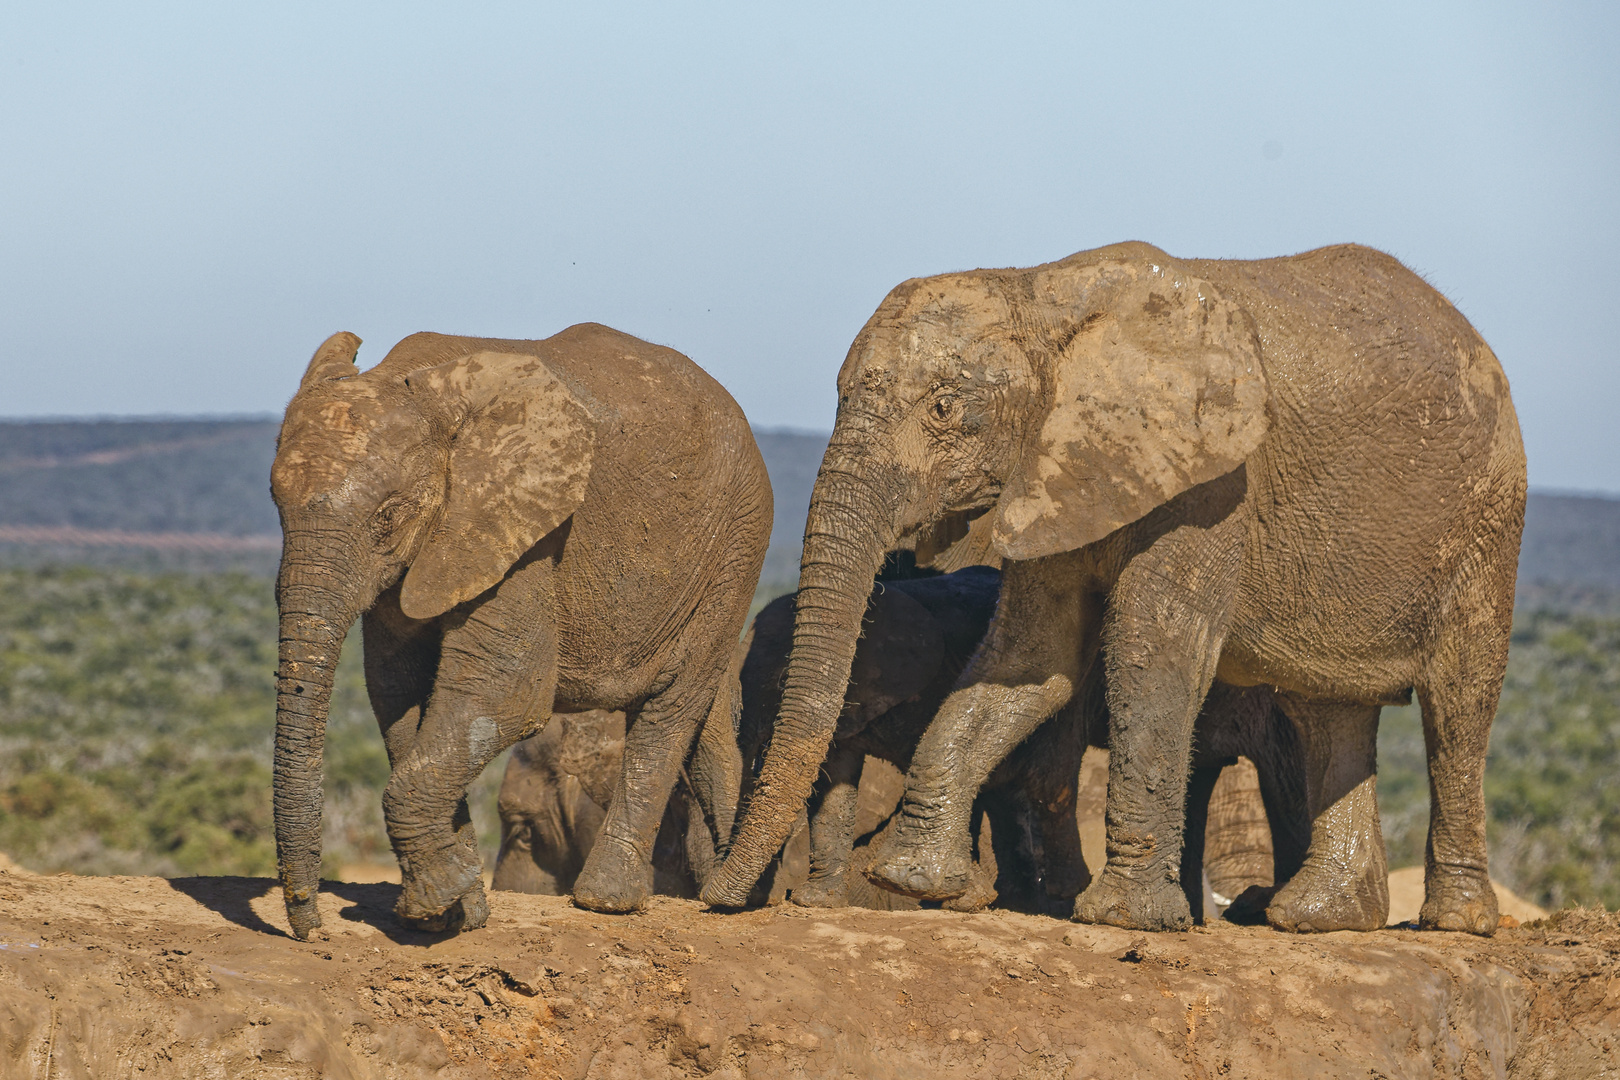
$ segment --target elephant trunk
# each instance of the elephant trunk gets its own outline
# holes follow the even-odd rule
[[[324,737],[335,673],[344,638],[357,613],[353,599],[327,582],[353,580],[351,575],[333,575],[329,564],[309,563],[284,557],[277,588],[280,627],[277,676],[277,715],[274,754],[274,813],[279,875],[292,931],[302,941],[321,923],[316,899],[321,861],[323,796],[322,783]]]
[[[894,473],[873,462],[868,439],[841,418],[818,476],[807,520],[791,653],[784,680],[781,708],[760,774],[726,861],[704,886],[702,900],[718,907],[739,907],[789,835],[811,789],[837,726],[873,580],[896,536],[897,485],[885,480]]]

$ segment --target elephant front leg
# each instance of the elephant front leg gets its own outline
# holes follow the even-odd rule
[[[835,743],[815,784],[809,806],[810,875],[804,885],[792,890],[789,898],[793,903],[808,907],[846,907],[849,902],[848,869],[854,841],[859,786],[864,764],[864,753]]]
[[[1389,907],[1386,857],[1376,801],[1376,735],[1380,710],[1378,706],[1302,700],[1280,695],[1277,702],[1298,727],[1306,764],[1306,797],[1311,817],[1311,837],[1304,863],[1266,908],[1266,920],[1275,928],[1297,932],[1380,929],[1386,924]]]
[[[980,788],[1000,762],[1073,697],[1082,670],[1088,607],[1072,554],[1009,565],[1004,574],[996,618],[984,643],[918,744],[907,778],[906,791],[891,835],[866,874],[880,888],[925,900],[949,900],[965,894],[973,885],[971,813]]]
[[[1169,531],[1132,559],[1115,583],[1103,632],[1110,728],[1105,867],[1075,902],[1074,920],[1146,930],[1180,930],[1192,925],[1191,911],[1180,880],[1193,725],[1211,685],[1229,621],[1244,549],[1241,525],[1234,513],[1206,528],[1180,527]]]
[[[385,822],[401,866],[403,885],[395,913],[407,926],[430,932],[481,927],[489,914],[482,881],[483,866],[466,800],[467,789],[489,763],[504,750],[539,729],[549,717],[555,690],[555,636],[544,603],[533,593],[544,584],[526,579],[529,574],[542,575],[544,564],[532,564],[515,572],[493,598],[463,615],[453,611],[447,619],[432,696],[414,740],[396,762],[383,799]]]

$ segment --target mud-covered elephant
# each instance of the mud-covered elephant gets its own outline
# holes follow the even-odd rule
[[[858,789],[866,762],[873,757],[906,770],[923,735],[982,640],[997,606],[1002,574],[988,566],[972,566],[946,575],[878,580],[868,600],[838,726],[809,800],[810,876],[790,897],[806,907],[846,905],[860,867],[852,863]],[[1107,699],[1100,665],[1096,665],[1069,706],[1005,758],[976,793],[970,828],[975,843],[970,887],[946,903],[958,909],[977,910],[997,898],[1018,910],[1067,913],[1091,878],[1079,842],[1075,799],[1086,746],[1107,746]],[[1309,827],[1297,740],[1263,688],[1225,689],[1210,696],[1196,724],[1195,783],[1189,787],[1189,814],[1202,828],[1216,776],[1240,754],[1255,762],[1275,858],[1265,877],[1284,882],[1302,863]],[[744,805],[754,790],[750,780],[772,739],[792,647],[793,597],[781,597],[764,607],[754,620],[741,673],[740,741],[745,768]],[[1188,845],[1181,873],[1192,904],[1202,902],[1202,843]],[[1224,806],[1235,826],[1253,821],[1254,807]],[[990,850],[986,850],[979,825],[989,821]],[[1215,819],[1210,830],[1219,836],[1228,823]]]
[[[1482,778],[1488,734],[1504,670],[1525,494],[1525,459],[1506,380],[1490,348],[1443,296],[1391,257],[1353,244],[1263,261],[1184,260],[1129,242],[1028,269],[982,270],[907,281],[892,291],[857,337],[838,377],[839,411],[808,513],[793,646],[775,740],[726,862],[702,892],[716,906],[739,902],[791,826],[834,735],[872,575],[890,549],[909,547],[947,566],[999,554],[1005,574],[993,629],[922,739],[909,770],[901,820],[872,874],[888,888],[943,900],[968,888],[971,863],[967,825],[973,794],[1007,754],[1072,699],[1095,658],[1103,660],[1111,722],[1106,865],[1075,903],[1075,918],[1145,929],[1183,928],[1191,916],[1179,880],[1193,725],[1211,685],[1274,687],[1273,701],[1300,731],[1312,831],[1306,863],[1266,908],[1271,924],[1293,930],[1381,927],[1387,911],[1386,871],[1373,787],[1379,707],[1420,696],[1432,789],[1423,926],[1491,934],[1498,916],[1487,873]]]
[[[626,715],[599,709],[578,713],[555,713],[543,731],[512,746],[497,800],[502,839],[493,874],[492,889],[561,896],[571,892],[601,829],[620,773],[626,730]],[[722,820],[728,829],[735,811],[736,787],[729,787],[729,803],[714,807],[713,794],[692,778],[738,777],[740,763],[730,715],[706,723],[688,764],[669,799],[652,851],[654,893],[694,898],[715,859],[713,820]]]
[[[497,753],[543,726],[553,710],[618,709],[630,717],[619,776],[597,842],[574,887],[575,901],[596,911],[632,911],[651,889],[651,850],[664,806],[701,721],[734,708],[727,673],[765,553],[771,521],[770,486],[749,426],[725,390],[683,355],[598,325],[581,324],[539,342],[413,334],[363,374],[354,364],[359,338],[337,333],[317,350],[286,413],[271,474],[285,540],[277,585],[280,625],[274,797],[278,860],[290,923],[300,938],[320,924],[316,898],[320,857],[322,740],[335,667],[346,630],[362,616],[367,688],[393,769],[383,799],[385,822],[404,877],[397,915],[416,927],[477,926],[486,916],[480,861],[464,799],[467,786]]]

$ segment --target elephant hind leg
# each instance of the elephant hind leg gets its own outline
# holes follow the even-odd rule
[[[690,665],[673,683],[630,714],[619,777],[607,816],[574,887],[573,900],[581,908],[606,913],[628,913],[643,908],[654,887],[652,860],[656,838],[674,787],[702,723],[709,714],[722,683],[726,658],[715,665]]]
[[[1311,840],[1304,864],[1266,907],[1266,920],[1275,928],[1296,932],[1380,929],[1387,920],[1389,907],[1386,857],[1376,801],[1376,735],[1380,706],[1299,699],[1279,694],[1278,702],[1297,728],[1305,751],[1307,800],[1312,821]]]
[[[1443,631],[1418,689],[1430,777],[1430,823],[1426,848],[1425,899],[1419,918],[1420,927],[1491,935],[1498,926],[1498,902],[1488,874],[1483,778],[1490,726],[1496,711],[1508,653],[1511,597],[1501,598],[1499,612],[1484,610]]]

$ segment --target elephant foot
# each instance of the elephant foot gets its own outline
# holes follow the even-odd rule
[[[1164,873],[1128,873],[1107,866],[1075,901],[1072,918],[1078,922],[1111,925],[1127,929],[1151,931],[1181,931],[1191,927],[1192,919],[1189,905],[1177,878]]]
[[[895,837],[864,875],[879,888],[922,900],[947,901],[966,895],[973,889],[973,861],[967,852],[951,850],[951,846],[905,842],[904,837]]]
[[[1254,926],[1266,925],[1266,911],[1279,889],[1274,886],[1251,885],[1246,888],[1227,906],[1222,914],[1223,920],[1237,925]]]
[[[1483,873],[1430,867],[1426,874],[1426,893],[1419,917],[1419,928],[1427,930],[1440,930],[1464,932],[1482,936],[1493,936],[1500,922],[1497,896],[1487,876]]]
[[[425,871],[406,871],[404,888],[395,906],[396,917],[405,925],[413,929],[434,933],[482,927],[487,922],[488,908],[481,877],[482,867],[475,854],[458,847],[453,855]]]
[[[998,899],[998,892],[995,887],[993,874],[979,864],[975,864],[970,886],[966,892],[943,903],[942,907],[946,910],[962,913],[973,913],[985,910]]]
[[[572,898],[574,904],[582,909],[608,914],[625,914],[643,910],[651,894],[653,873],[650,859],[641,857],[632,847],[603,833],[599,837],[575,883]]]
[[[1314,863],[1308,858],[1306,865],[1276,893],[1265,910],[1266,921],[1276,929],[1297,933],[1326,932],[1342,930],[1370,931],[1383,928],[1387,920],[1389,904],[1386,872],[1381,859],[1372,864],[1354,869],[1335,864]]]
[[[817,908],[840,908],[849,906],[849,883],[846,871],[819,876],[813,875],[802,885],[789,891],[788,900],[797,906]]]
[[[450,933],[478,929],[486,925],[489,913],[487,898],[480,881],[474,891],[460,898],[444,911],[435,915],[417,918],[396,914],[400,921],[410,929],[424,933]]]

